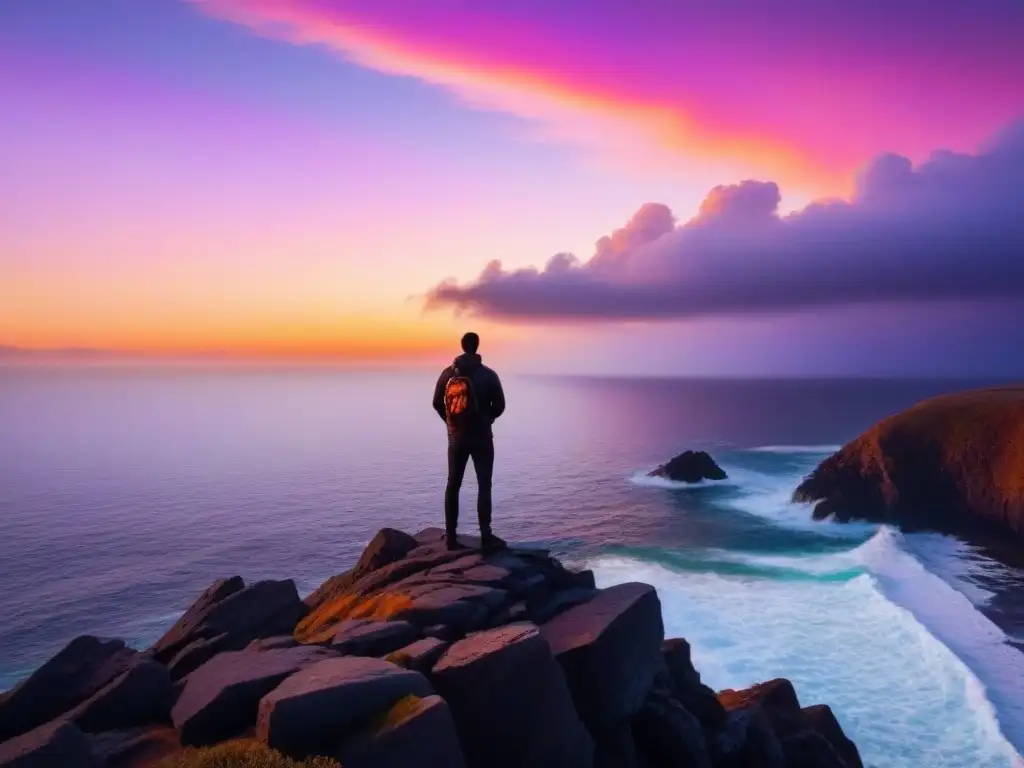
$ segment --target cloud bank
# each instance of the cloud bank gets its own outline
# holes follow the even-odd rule
[[[818,307],[1024,297],[1024,121],[1009,128],[974,156],[940,150],[916,168],[907,158],[892,154],[879,157],[859,176],[855,193],[849,201],[820,201],[788,216],[779,216],[780,191],[774,182],[750,181],[711,189],[693,220],[678,224],[668,206],[652,202],[641,207],[625,226],[598,240],[593,256],[585,262],[568,253],[555,254],[542,269],[505,270],[497,260],[488,264],[476,280],[466,285],[447,280],[428,292],[427,308],[448,309],[504,320],[537,320],[679,318],[784,312]]]

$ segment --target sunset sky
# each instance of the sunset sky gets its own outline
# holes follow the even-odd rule
[[[0,5],[0,347],[351,360],[446,361],[466,327],[481,332],[485,357],[516,369],[552,372],[686,374],[1024,374],[1024,4],[1020,0],[924,1],[700,0],[1,0]]]

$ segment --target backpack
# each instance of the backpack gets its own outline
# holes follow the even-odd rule
[[[452,374],[445,386],[444,393],[444,400],[446,419],[449,426],[457,430],[463,429],[479,420],[479,407],[472,379],[454,367]]]

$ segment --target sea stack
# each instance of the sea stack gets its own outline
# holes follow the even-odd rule
[[[816,520],[832,516],[839,521],[858,519],[950,532],[979,527],[1012,534],[1024,540],[1024,386],[969,391],[929,399],[882,421],[823,462],[800,484],[793,497],[796,502],[816,502],[814,513]]]
[[[722,480],[727,478],[727,474],[721,469],[710,455],[703,451],[692,451],[688,450],[678,455],[649,473],[650,477],[661,477],[678,482],[689,483],[696,483],[706,480]]]

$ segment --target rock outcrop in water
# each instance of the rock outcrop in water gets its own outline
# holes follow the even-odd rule
[[[721,469],[710,455],[703,451],[685,451],[649,473],[651,477],[663,477],[677,482],[696,483],[706,480],[723,480],[727,478],[727,474]]]
[[[1024,386],[966,392],[929,399],[878,424],[820,464],[796,489],[794,501],[817,502],[813,515],[819,519],[831,516],[840,521],[859,519],[953,532],[973,527],[987,528],[1024,538]]]
[[[434,768],[525,768],[532,765],[577,768],[755,768],[861,768],[860,756],[827,706],[802,707],[789,681],[775,680],[746,690],[715,692],[702,683],[684,639],[664,639],[660,602],[654,587],[636,582],[597,590],[592,572],[572,572],[543,550],[514,549],[485,553],[468,537],[465,550],[447,551],[441,530],[431,528],[414,536],[384,528],[350,571],[330,579],[301,603],[291,582],[260,582],[247,587],[238,577],[214,583],[154,647],[139,653],[118,642],[79,637],[0,701],[0,767],[137,768],[195,758],[188,750],[218,745],[218,754],[267,754],[267,748],[297,760],[320,755],[348,768],[423,766]]]

